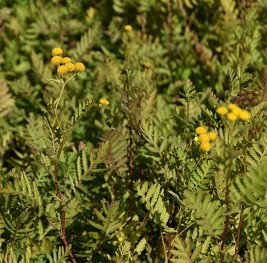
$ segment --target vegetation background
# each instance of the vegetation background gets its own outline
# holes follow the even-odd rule
[[[232,262],[267,263],[267,124],[266,119],[267,73],[266,63],[267,57],[267,0],[78,0],[13,0],[0,0],[0,262],[178,262]],[[85,64],[85,71],[57,74],[57,67],[51,63],[52,51],[54,47],[63,48],[63,55]],[[224,116],[219,108],[229,112]],[[209,134],[209,139],[202,141]]]

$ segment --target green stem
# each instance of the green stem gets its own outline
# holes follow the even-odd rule
[[[67,83],[69,79],[65,81],[62,86],[60,94],[55,107],[55,112],[57,110],[58,106],[63,94],[63,92]]]
[[[239,250],[240,242],[241,232],[242,228],[243,218],[243,206],[241,203],[239,217],[238,229],[236,241],[235,246],[235,254],[237,258]]]
[[[168,263],[168,259],[167,250],[164,239],[161,229],[160,230],[161,239],[162,243],[164,252],[164,255],[165,261],[163,262]]]
[[[128,118],[129,140],[128,155],[129,162],[129,166],[130,184],[130,195],[129,214],[132,219],[133,213],[133,132],[131,118],[131,108],[130,110],[128,106],[127,118]],[[130,74],[127,69],[126,74],[126,81],[124,86],[124,90],[127,103],[127,105],[129,105],[130,96],[129,91],[130,93]]]
[[[230,226],[230,214],[229,216],[230,208],[230,202],[229,198],[230,194],[230,190],[231,174],[233,161],[231,157],[230,159],[230,162],[227,169],[226,174],[226,185],[225,196],[226,214],[224,230],[222,238],[221,248],[220,257],[220,263],[224,263],[225,261],[225,246],[227,235],[228,230]]]
[[[73,74],[73,75],[64,81],[62,87],[61,86],[61,91],[56,103],[54,110],[56,121],[60,129],[61,129],[61,127],[58,116],[57,111],[57,109],[61,99],[66,85],[69,81],[74,79],[76,75],[77,74]]]

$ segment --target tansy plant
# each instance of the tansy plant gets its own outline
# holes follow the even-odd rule
[[[79,62],[73,63],[71,58],[63,56],[63,51],[62,49],[57,47],[52,50],[52,55],[54,56],[50,59],[52,64],[57,66],[57,72],[59,76],[59,79],[52,79],[52,81],[55,81],[59,83],[62,83],[61,90],[58,98],[55,100],[53,109],[55,114],[56,120],[59,127],[61,129],[60,121],[59,121],[57,112],[58,106],[62,97],[65,88],[68,82],[75,79],[77,73],[85,71],[85,67],[83,63]]]
[[[235,262],[264,263],[267,257],[266,205],[267,173],[267,130],[266,99],[267,75],[265,47],[266,21],[264,1],[156,1],[152,0],[140,1],[106,1],[86,7],[89,1],[18,1],[13,6],[2,0],[4,4],[0,9],[1,24],[0,63],[1,71],[0,96],[0,263],[60,262],[87,263],[109,262],[202,263],[206,262],[231,263]],[[52,55],[42,51],[50,48],[63,42],[68,52],[59,47],[52,49]]]
[[[71,58],[63,56],[63,50],[60,48],[54,48],[52,51],[51,63],[57,66],[57,70],[58,78],[50,79],[56,83],[61,85],[59,95],[55,100],[44,90],[44,97],[48,110],[44,112],[43,123],[44,131],[49,139],[47,141],[47,149],[43,152],[38,149],[38,145],[31,145],[32,152],[46,171],[52,178],[55,194],[56,201],[55,202],[55,216],[57,213],[57,220],[54,219],[53,212],[51,214],[51,211],[46,214],[46,218],[52,228],[57,231],[68,254],[72,262],[76,262],[76,260],[68,240],[66,232],[67,223],[66,219],[67,207],[70,203],[74,201],[71,188],[63,190],[62,182],[65,180],[62,177],[62,171],[60,167],[60,164],[63,160],[64,149],[66,146],[67,137],[71,130],[85,111],[89,109],[92,104],[89,102],[79,105],[78,109],[75,114],[69,122],[63,124],[59,117],[58,111],[60,111],[59,106],[66,86],[73,80],[79,72],[85,71],[85,67],[83,63],[79,62],[73,63]],[[33,253],[30,249],[29,254]],[[40,159],[39,156],[43,156]]]

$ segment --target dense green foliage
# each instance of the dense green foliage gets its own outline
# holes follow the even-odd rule
[[[31,262],[147,262],[156,263],[229,262],[264,263],[267,258],[267,119],[266,113],[267,83],[267,26],[267,2],[263,0],[202,0],[114,0],[84,1],[1,0],[0,5],[0,256],[0,263]],[[86,71],[60,75],[51,61],[51,50],[60,46],[66,56],[85,65]],[[215,111],[221,106],[227,108],[230,103],[238,105],[239,119]],[[196,127],[203,127],[218,136],[209,144],[196,134]],[[105,97],[106,103],[98,102]]]

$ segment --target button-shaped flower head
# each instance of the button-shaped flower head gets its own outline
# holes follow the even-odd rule
[[[51,60],[52,64],[57,65],[59,65],[62,61],[62,57],[60,56],[53,56]]]
[[[67,63],[71,63],[72,62],[71,58],[67,57],[63,57],[65,58],[62,58],[62,63],[66,64]]]
[[[211,141],[214,141],[217,137],[217,133],[213,132],[209,132],[208,135]]]
[[[208,134],[200,134],[199,137],[199,141],[202,142],[209,142],[210,140],[210,138]]]
[[[240,109],[236,104],[230,104],[229,103],[228,108],[232,111],[230,112],[238,116],[241,111],[241,107]]]
[[[68,69],[68,71],[74,71],[75,69],[75,65],[73,63],[69,62],[70,63],[66,63],[65,65]]]
[[[58,74],[62,75],[66,74],[69,70],[68,69],[65,65],[60,65],[62,66],[59,66],[57,70]]]
[[[81,72],[85,71],[85,67],[83,63],[79,62],[78,62],[76,63],[75,64],[75,70],[79,72]]]
[[[200,126],[198,127],[197,127],[195,131],[196,131],[197,134],[203,134],[207,133],[207,129],[204,127]]]
[[[227,119],[231,121],[236,121],[238,117],[239,116],[231,112],[227,114]]]
[[[125,31],[128,32],[132,30],[132,26],[130,25],[125,25],[124,28]]]
[[[211,150],[211,144],[208,142],[202,142],[200,145],[200,149],[203,151],[207,152]]]
[[[241,112],[239,114],[239,118],[244,121],[248,121],[250,119],[251,115],[247,110],[241,110]]]
[[[103,98],[102,97],[99,101],[100,106],[101,105],[105,105],[103,106],[109,105],[109,101],[107,99]]]
[[[228,113],[228,109],[226,107],[222,106],[218,108],[217,107],[216,111],[218,114],[222,116],[227,114]]]
[[[52,55],[54,56],[58,56],[63,54],[63,50],[62,49],[57,47],[58,48],[54,48],[52,51]]]

